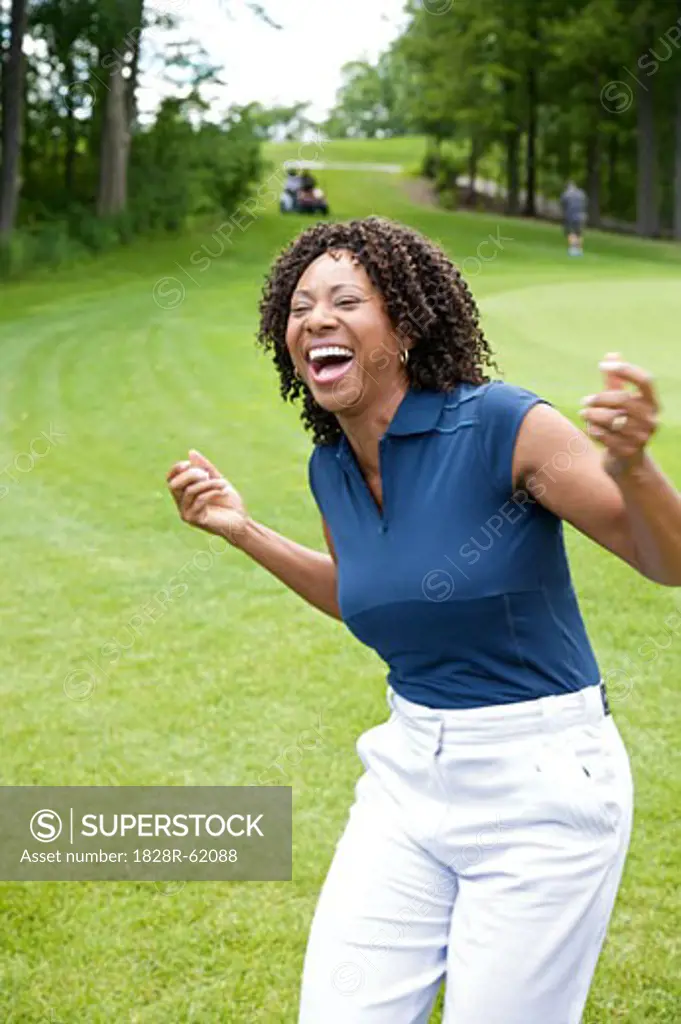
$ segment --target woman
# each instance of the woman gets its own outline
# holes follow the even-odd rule
[[[602,363],[605,387],[584,400],[583,418],[604,453],[547,402],[524,389],[488,379],[491,351],[478,324],[478,310],[458,271],[435,245],[407,228],[373,216],[350,224],[315,225],[284,251],[273,268],[262,299],[260,340],[274,358],[283,397],[301,402],[303,423],[315,439],[309,482],[321,511],[330,555],[308,550],[251,519],[240,496],[209,461],[196,452],[169,472],[169,485],[184,521],[227,538],[313,605],[344,622],[361,641],[377,650],[388,664],[390,719],[361,736],[357,750],[366,770],[314,915],[303,975],[300,1024],[413,1024],[427,1021],[442,978],[447,975],[445,1021],[452,1024],[575,1024],[579,1021],[618,887],[630,834],[632,793],[628,758],[607,707],[597,665],[580,616],[565,556],[561,521],[565,519],[645,576],[667,586],[681,585],[681,499],[645,450],[656,425],[657,401],[650,375],[614,356]]]

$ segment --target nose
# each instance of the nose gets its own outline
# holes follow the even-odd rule
[[[338,322],[333,312],[324,303],[317,303],[309,313],[305,325],[306,329],[310,334],[319,335],[337,330]]]

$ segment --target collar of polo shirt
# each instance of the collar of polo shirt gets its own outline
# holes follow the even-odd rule
[[[434,430],[440,419],[445,402],[452,393],[447,391],[419,390],[409,388],[389,424],[384,436],[408,436],[428,433]],[[337,455],[339,459],[346,458],[351,449],[344,433],[340,440]]]

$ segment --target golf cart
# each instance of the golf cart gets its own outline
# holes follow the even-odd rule
[[[317,214],[328,215],[329,211],[328,203],[324,192],[318,187],[314,178],[306,171],[300,172],[290,167],[280,199],[280,209],[281,213]]]

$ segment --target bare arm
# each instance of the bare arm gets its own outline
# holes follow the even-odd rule
[[[190,450],[189,459],[175,464],[167,475],[168,484],[182,519],[189,524],[223,538],[233,546],[241,550],[314,607],[337,619],[341,618],[337,600],[337,575],[334,552],[328,528],[324,523],[324,531],[331,554],[325,554],[303,546],[256,522],[249,516],[241,496],[208,459],[196,450]]]
[[[331,556],[300,545],[263,525],[250,520],[235,545],[310,604],[336,619],[341,618],[337,600],[337,574],[335,561]]]
[[[657,403],[649,376],[637,368],[621,362],[604,363],[607,390],[586,400],[585,416],[590,434],[603,443],[607,451],[600,453],[586,435],[554,409],[545,405],[535,406],[526,417],[519,432],[514,457],[514,479],[528,490],[546,507],[638,570],[645,577],[666,586],[681,586],[681,496],[644,449],[656,427]],[[618,431],[611,428],[616,416],[627,415],[626,425]],[[638,385],[638,392],[623,390],[624,380]],[[561,460],[556,459],[557,453],[565,453]]]

